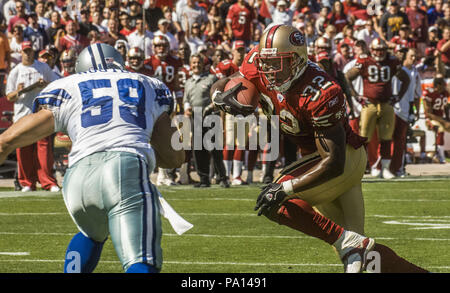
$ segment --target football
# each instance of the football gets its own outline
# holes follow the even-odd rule
[[[258,105],[259,101],[259,92],[252,82],[242,77],[235,77],[237,78],[233,78],[226,84],[225,89],[225,91],[230,89],[240,82],[242,82],[242,86],[237,94],[237,99],[241,104],[250,105],[254,107],[255,109]]]

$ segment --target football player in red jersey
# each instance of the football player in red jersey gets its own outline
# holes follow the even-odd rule
[[[259,46],[250,51],[240,68],[240,74],[254,83],[261,94],[260,105],[267,115],[278,115],[280,122],[280,129],[301,148],[302,158],[284,169],[278,179],[264,188],[257,200],[256,210],[271,220],[325,241],[336,248],[347,272],[360,272],[365,268],[367,252],[373,250],[380,252],[382,262],[381,271],[414,272],[426,271],[400,258],[390,249],[360,234],[364,234],[364,206],[361,188],[361,179],[364,173],[366,162],[366,154],[364,148],[364,139],[351,131],[346,115],[343,93],[337,82],[315,64],[308,61],[304,38],[300,31],[291,26],[283,25],[275,25],[266,29],[261,38]],[[232,114],[250,115],[253,111],[253,107],[239,103],[235,98],[241,84],[223,92],[225,84],[236,75],[217,81],[211,89],[213,100],[217,107]],[[339,244],[343,239],[348,239],[356,249],[344,251]],[[333,234],[342,227],[346,230],[344,238]],[[326,228],[327,236],[320,233]],[[315,207],[320,213],[315,212],[311,206]]]
[[[242,185],[246,183],[251,184],[253,181],[253,170],[257,157],[257,151],[255,150],[249,151],[248,169],[247,182],[244,182],[241,177],[245,159],[245,149],[246,141],[242,141],[236,136],[237,132],[237,118],[228,113],[225,113],[224,121],[225,129],[225,139],[226,143],[223,152],[224,162],[228,178],[232,178],[231,183],[233,185]],[[238,71],[245,55],[245,43],[239,40],[232,43],[232,59],[227,59],[219,62],[214,71],[218,79],[221,79],[231,75]],[[246,129],[247,134],[248,136],[248,129]],[[249,126],[247,123],[245,127]]]
[[[370,140],[375,130],[378,129],[378,138],[380,142],[381,172],[371,174],[387,179],[391,179],[396,176],[390,172],[389,167],[391,159],[391,142],[395,124],[395,116],[393,106],[399,98],[403,96],[407,90],[410,82],[408,74],[402,69],[400,61],[396,57],[388,55],[386,43],[378,37],[372,41],[370,46],[371,56],[367,55],[360,55],[353,68],[346,73],[346,77],[349,81],[348,83],[351,87],[352,95],[359,98],[363,106],[360,117],[360,135]],[[363,96],[358,95],[351,85],[353,80],[361,74],[363,81]],[[401,82],[401,87],[398,94],[394,96],[392,92],[391,80],[395,75]]]
[[[63,51],[60,58],[61,62],[61,68],[62,66],[61,74],[64,78],[70,75],[75,73],[75,65],[77,57],[78,56],[76,51],[74,50],[76,49],[68,49]]]
[[[444,110],[448,102],[449,94],[446,89],[446,84],[444,78],[441,76],[437,76],[433,81],[433,87],[423,90],[424,105],[424,109],[425,115],[427,119],[427,124],[431,130],[435,131],[436,135],[436,153],[438,159],[440,163],[445,163],[444,142],[444,135],[445,131],[449,131],[445,126],[445,114]]]
[[[170,44],[168,38],[162,35],[158,35],[153,38],[153,49],[154,55],[144,61],[144,64],[149,66],[151,68],[153,77],[157,78],[166,84],[169,89],[174,95],[176,99],[177,108],[181,107],[183,97],[183,93],[180,88],[179,84],[178,73],[180,69],[183,65],[181,60],[176,56],[170,55]],[[156,185],[160,186],[163,185],[171,186],[176,184],[174,180],[173,170],[159,168]]]
[[[126,70],[143,74],[148,76],[152,76],[153,72],[151,67],[145,64],[144,63],[145,58],[144,53],[144,51],[138,47],[133,47],[128,51],[127,56],[128,66],[126,66]]]

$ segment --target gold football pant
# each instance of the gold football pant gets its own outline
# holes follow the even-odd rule
[[[378,129],[378,137],[380,141],[390,141],[392,137],[395,127],[395,115],[393,107],[388,103],[381,103],[377,104],[369,104],[364,106],[361,111],[360,118],[360,135],[367,138],[369,143],[375,130]]]
[[[298,198],[307,202],[323,215],[329,218],[346,229],[362,234],[364,234],[364,217],[365,211],[361,185],[361,180],[365,171],[367,160],[366,150],[362,147],[355,149],[349,145],[346,146],[346,161],[344,171],[341,175],[330,180],[320,185],[293,195],[289,198]],[[275,181],[277,183],[292,179],[302,175],[318,163],[321,159],[320,155],[316,152],[302,158],[284,169]]]

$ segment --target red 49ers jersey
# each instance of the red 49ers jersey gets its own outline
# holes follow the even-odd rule
[[[177,57],[170,55],[168,55],[164,61],[159,59],[154,55],[144,61],[144,64],[150,66],[153,72],[151,76],[157,78],[166,84],[170,91],[177,91],[178,89],[176,88],[179,69],[183,66],[182,61]]]
[[[186,80],[190,78],[191,74],[190,66],[186,64],[180,68],[178,72],[179,84],[180,89],[184,90]]]
[[[131,72],[135,72],[146,75],[147,76],[151,76],[153,75],[153,71],[151,67],[147,65],[144,64],[139,70],[135,70],[129,66],[126,66],[126,70]]]
[[[217,65],[215,70],[215,74],[217,77],[219,79],[230,76],[236,72],[239,71],[239,67],[232,62],[232,60],[225,60],[223,61],[222,61]]]
[[[356,149],[360,147],[364,144],[365,139],[352,132],[351,128],[348,123],[348,119],[346,115],[346,100],[342,90],[335,80],[314,63],[309,62],[305,71],[300,79],[285,94],[274,90],[269,91],[260,78],[253,60],[259,50],[255,48],[246,55],[240,68],[240,72],[244,77],[253,82],[261,94],[260,105],[266,116],[274,115],[278,115],[280,120],[280,129],[289,139],[298,145],[303,156],[316,151],[315,137],[314,132],[317,130],[328,128],[342,122],[346,132],[347,143]]]
[[[449,94],[445,89],[445,91],[440,93],[434,90],[434,88],[428,88],[423,91],[423,95],[422,95],[426,101],[430,103],[432,110],[432,114],[442,117],[444,117],[444,111],[445,106],[448,102]]]
[[[360,73],[363,79],[363,96],[368,98],[372,103],[387,102],[392,96],[392,88],[391,84],[392,78],[401,68],[401,64],[398,59],[392,56],[387,56],[384,61],[379,62],[370,56],[366,55],[360,55],[355,64],[355,67],[360,69]]]

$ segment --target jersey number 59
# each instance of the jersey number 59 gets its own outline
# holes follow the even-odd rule
[[[90,80],[82,82],[78,84],[81,94],[83,106],[82,105],[81,124],[84,128],[109,122],[113,116],[113,97],[106,95],[102,95],[104,89],[112,88],[110,79],[100,79],[98,80]],[[146,128],[145,107],[145,92],[143,84],[139,80],[129,79],[121,79],[117,81],[118,97],[124,104],[119,106],[120,117],[125,121],[145,129]],[[95,110],[97,113],[93,114]]]

